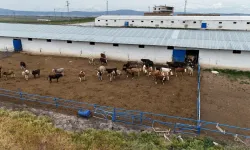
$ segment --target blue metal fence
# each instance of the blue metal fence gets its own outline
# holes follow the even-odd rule
[[[127,124],[151,128],[167,129],[171,129],[171,133],[191,134],[196,135],[200,134],[203,131],[222,134],[235,136],[237,134],[238,137],[250,138],[250,128],[242,128],[234,126],[223,124],[219,124],[215,122],[211,122],[200,120],[200,118],[196,119],[184,118],[182,117],[172,116],[161,114],[156,114],[152,113],[133,110],[128,110],[120,108],[116,108],[107,106],[101,106],[96,104],[92,104],[70,100],[63,99],[49,96],[44,96],[33,94],[26,93],[21,91],[13,91],[0,88],[0,96],[3,96],[20,100],[21,101],[28,101],[38,103],[45,105],[49,105],[56,108],[65,108],[78,111],[79,110],[91,110],[93,116],[101,118],[108,120],[112,120],[114,122],[119,122]],[[222,132],[217,128],[222,128],[226,130],[226,132]],[[198,111],[197,115],[200,116],[200,112]],[[198,108],[200,107],[198,104]]]

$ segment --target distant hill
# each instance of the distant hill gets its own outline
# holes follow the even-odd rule
[[[37,11],[16,11],[5,9],[1,9],[0,7],[0,15],[13,15],[15,14],[17,16],[55,16],[53,15],[60,16],[68,16],[68,13],[66,12],[57,12],[49,11],[45,12]],[[81,11],[73,11],[69,13],[70,16],[79,17],[93,17],[102,15],[106,14],[106,11],[89,12]],[[114,11],[109,11],[108,14],[111,15],[142,15],[145,13],[141,11],[127,10],[116,10]]]
[[[68,13],[66,12],[62,12],[44,11],[17,11],[6,9],[4,9],[0,8],[0,15],[9,16],[15,15],[18,16],[55,16],[53,15],[60,16],[68,16]],[[69,13],[70,16],[75,17],[94,17],[107,14],[106,13],[106,11],[87,12],[85,11],[73,11]],[[143,11],[139,11],[131,10],[127,9],[129,10],[119,10],[109,11],[108,14],[111,15],[144,15],[144,13]],[[228,13],[219,13],[223,16],[250,16],[250,14],[234,13],[226,14]],[[181,14],[184,12],[175,12],[174,15]],[[200,13],[196,13],[194,14],[198,14]],[[193,12],[188,12],[191,13]]]

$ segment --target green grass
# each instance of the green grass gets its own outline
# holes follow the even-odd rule
[[[226,69],[205,69],[202,71],[209,71],[211,72],[213,70],[219,71],[218,72],[228,76],[229,77],[236,79],[239,78],[245,78],[243,77],[250,79],[250,71],[242,71],[238,70]]]
[[[0,149],[13,149],[17,150],[26,149],[33,150],[38,149],[61,150],[61,149],[80,150],[153,150],[176,149],[181,149],[218,150],[222,150],[224,146],[214,146],[212,139],[204,138],[185,138],[184,142],[180,142],[175,136],[171,138],[172,143],[168,142],[162,137],[156,134],[148,133],[126,133],[111,131],[100,130],[90,129],[79,133],[67,132],[63,130],[55,128],[52,123],[50,118],[46,117],[38,117],[28,112],[24,111],[11,111],[0,109]]]
[[[39,21],[35,20],[38,18],[31,18],[31,17],[29,18],[19,17],[15,19],[10,17],[0,17],[0,22],[3,23],[16,23],[37,24],[51,24],[55,25],[68,24],[74,24],[81,23],[92,22],[96,19],[92,17],[86,18],[73,18],[70,20],[66,18],[59,18],[55,19],[51,18],[46,18],[52,21],[46,22]]]

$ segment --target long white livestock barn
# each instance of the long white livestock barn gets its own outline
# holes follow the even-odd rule
[[[187,55],[192,55],[199,56],[201,65],[211,67],[224,67],[246,69],[250,69],[250,32],[246,31],[225,31],[191,30],[161,29],[122,28],[110,28],[88,27],[67,26],[53,25],[10,24],[5,23],[0,23],[0,51],[22,51],[30,53],[48,55],[62,55],[80,57],[94,57],[99,58],[100,53],[106,52],[108,59],[120,60],[125,61],[129,60],[138,61],[143,58],[150,59],[155,62],[164,64],[168,61],[184,61]]]
[[[203,29],[224,30],[250,30],[250,16],[108,16],[104,15],[104,16],[97,17],[95,20],[95,26],[110,27],[143,27],[172,28],[193,29]]]

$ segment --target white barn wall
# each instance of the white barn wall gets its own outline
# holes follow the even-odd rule
[[[210,67],[227,68],[231,68],[249,70],[250,68],[250,52],[244,51],[241,52],[241,54],[234,54],[233,51],[225,50],[200,50],[199,52],[200,62],[201,66],[206,67]]]
[[[205,29],[215,29],[222,30],[220,29],[229,30],[250,30],[250,24],[247,24],[248,22],[250,23],[250,20],[201,20],[180,20],[174,19],[170,20],[158,19],[115,19],[104,19],[96,18],[95,22],[95,26],[103,26],[116,27],[120,27],[124,26],[125,22],[129,22],[129,26],[138,27],[153,27],[172,28],[184,28],[197,29],[201,29],[201,24],[203,23],[207,23],[207,28]],[[221,24],[218,22],[222,22]],[[174,23],[171,22],[174,21]],[[185,21],[185,23],[182,22]],[[233,23],[236,22],[236,24]],[[193,22],[195,21],[196,23]]]
[[[64,41],[52,40],[52,42],[47,42],[46,40],[36,39],[32,39],[32,41],[28,41],[28,39],[21,39],[24,53],[25,52],[38,54],[51,55],[65,55],[79,57],[94,57],[98,58],[100,57],[100,53],[105,52],[108,58],[111,59],[125,61],[129,60],[140,61],[140,59],[145,58],[150,59],[157,63],[166,63],[166,61],[171,61],[172,57],[172,50],[167,49],[167,47],[153,46],[145,46],[145,48],[139,48],[138,45],[125,45],[119,44],[119,47],[114,47],[113,44],[95,43],[95,45],[90,45],[89,42],[74,42],[71,44]],[[12,38],[4,38],[7,41],[12,41]],[[2,41],[3,37],[0,40]],[[12,47],[13,49],[13,44]]]
[[[0,38],[0,51],[6,51],[6,50],[10,51],[14,51],[13,44],[13,38]]]

